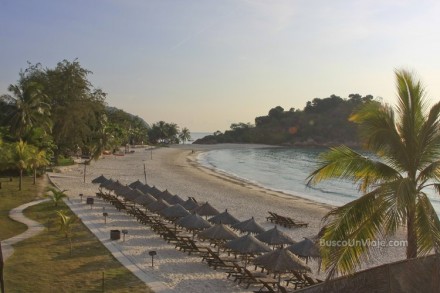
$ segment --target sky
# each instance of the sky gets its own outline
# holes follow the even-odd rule
[[[19,70],[27,68],[27,62],[40,63],[45,67],[54,68],[59,61],[78,59],[82,67],[92,71],[89,79],[95,87],[108,93],[106,103],[141,117],[150,124],[162,120],[189,128],[191,132],[210,132],[227,130],[233,122],[254,122],[255,117],[265,115],[274,107],[303,109],[308,101],[318,98],[326,98],[333,94],[346,98],[352,93],[370,94],[394,105],[396,100],[394,70],[403,68],[414,71],[426,86],[428,100],[436,103],[440,98],[440,1],[373,0],[369,1],[343,0],[203,0],[199,1],[185,0],[92,0],[61,1],[57,0],[0,0],[0,94],[6,94],[8,85],[17,82]]]

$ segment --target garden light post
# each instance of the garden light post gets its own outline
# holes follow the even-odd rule
[[[157,254],[157,252],[155,251],[149,251],[149,255],[151,256],[152,260],[152,267],[154,267],[154,256],[158,255]]]

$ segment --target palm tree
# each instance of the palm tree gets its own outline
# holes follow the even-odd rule
[[[49,162],[46,157],[46,152],[43,150],[38,151],[36,148],[31,153],[31,155],[29,159],[29,164],[30,166],[33,170],[33,183],[35,186],[36,182],[37,169],[48,165],[50,163]]]
[[[29,163],[33,149],[34,147],[21,140],[20,141],[16,143],[12,153],[12,162],[19,171],[20,175],[19,180],[19,190],[21,191],[22,187],[22,183],[23,171],[27,169],[29,167]]]
[[[4,95],[0,98],[9,105],[11,106],[11,111],[9,114],[10,119],[9,122],[11,127],[10,130],[12,134],[19,138],[21,138],[32,128],[37,126],[42,127],[49,132],[50,130],[51,122],[49,115],[50,106],[44,101],[48,98],[43,92],[43,88],[39,83],[33,82],[23,82],[17,85],[10,85],[7,90],[13,94],[11,95]]]
[[[59,202],[64,198],[65,198],[68,196],[64,193],[68,190],[61,190],[63,191],[53,188],[48,188],[51,193],[52,191],[52,194],[47,194],[44,196],[49,197],[50,197],[53,202],[55,207],[57,207]]]
[[[179,134],[179,137],[181,141],[182,141],[184,145],[185,143],[185,142],[191,139],[191,137],[190,132],[188,128],[184,127]]]
[[[70,255],[72,255],[72,228],[73,224],[76,220],[74,217],[66,215],[66,213],[62,211],[57,211],[57,215],[59,216],[60,224],[60,229],[59,231],[64,234],[67,239],[68,237],[70,248]]]
[[[375,102],[368,102],[356,113],[349,118],[359,125],[361,138],[367,150],[374,153],[376,157],[367,157],[347,147],[343,146],[333,148],[319,157],[319,166],[309,177],[309,184],[316,184],[323,180],[334,178],[351,180],[358,185],[363,194],[360,198],[340,207],[334,209],[324,218],[328,225],[322,240],[329,241],[340,241],[347,240],[358,241],[375,240],[385,236],[393,235],[399,227],[406,226],[407,240],[406,257],[411,258],[427,254],[433,250],[440,251],[440,221],[425,191],[427,186],[433,186],[436,192],[440,191],[440,117],[440,102],[427,111],[424,89],[420,81],[416,80],[413,74],[404,70],[395,71],[398,97],[398,102],[395,108]],[[329,277],[339,273],[352,273],[360,264],[362,258],[368,258],[372,252],[368,246],[362,245],[331,247],[333,246],[322,246],[323,262],[329,272]]]

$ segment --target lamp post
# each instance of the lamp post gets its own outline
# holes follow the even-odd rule
[[[106,212],[104,212],[103,215],[104,217],[105,223],[106,225],[106,218],[108,217],[108,213]]]
[[[156,251],[149,251],[149,255],[151,256],[152,260],[152,267],[154,267],[154,256],[158,254],[157,253]]]
[[[128,234],[128,230],[125,230],[125,229],[121,231],[123,235],[123,242],[125,242],[125,235]]]

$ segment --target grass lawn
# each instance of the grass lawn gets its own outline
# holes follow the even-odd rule
[[[24,224],[14,221],[9,218],[9,211],[14,208],[21,205],[34,200],[37,199],[38,195],[42,193],[47,181],[38,177],[36,185],[33,185],[33,177],[23,177],[23,183],[21,192],[18,190],[19,178],[15,177],[12,182],[9,182],[9,178],[0,178],[3,187],[0,190],[0,240],[8,239],[25,231],[26,227]]]
[[[51,227],[38,235],[15,245],[16,252],[5,262],[5,280],[7,292],[103,292],[102,278],[104,273],[104,286],[105,292],[152,292],[148,287],[118,262],[89,230],[77,219],[72,229],[73,235],[72,239],[73,245],[72,256],[70,250],[68,239],[58,231],[56,210],[62,210],[71,216],[76,217],[65,204],[61,203],[58,207],[54,207],[52,202],[47,202],[28,208],[25,212],[26,216],[42,223],[47,227],[48,219]]]

